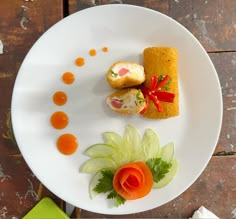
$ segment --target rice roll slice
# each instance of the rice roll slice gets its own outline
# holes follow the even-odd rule
[[[145,80],[145,75],[143,66],[136,63],[128,62],[122,62],[120,61],[115,63],[108,69],[106,76],[108,82],[112,88],[116,89],[120,89],[134,86],[142,84]]]
[[[146,103],[146,102],[142,93],[141,90],[136,89],[132,88],[126,88],[128,89],[123,89],[115,92],[110,95],[106,98],[106,102],[109,108],[114,111],[123,114],[133,114],[138,113],[145,107]]]
[[[168,85],[163,87],[159,89],[159,95],[165,92],[170,96],[170,94],[174,94],[173,100],[165,102],[160,99],[160,104],[162,108],[161,112],[159,111],[153,101],[151,101],[147,108],[147,109],[143,115],[145,117],[155,119],[163,119],[179,115],[179,102],[178,79],[178,65],[177,67],[178,59],[178,52],[176,48],[166,47],[151,47],[144,49],[143,54],[144,69],[146,76],[146,80],[144,84],[148,88],[151,86],[152,78],[157,77],[159,82],[167,76],[170,78]]]

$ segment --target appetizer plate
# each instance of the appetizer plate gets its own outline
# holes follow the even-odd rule
[[[107,5],[87,9],[74,14],[60,21],[43,34],[34,45],[26,57],[19,71],[13,92],[12,103],[12,119],[15,136],[20,149],[27,163],[39,180],[50,190],[64,200],[80,208],[90,211],[107,214],[126,214],[139,212],[155,208],[164,204],[175,198],[187,189],[199,176],[206,166],[212,155],[218,139],[222,120],[222,103],[220,86],[217,74],[211,61],[204,49],[191,33],[174,20],[162,14],[152,10],[140,7],[127,5]],[[96,196],[92,201],[89,197],[88,187],[91,175],[78,172],[81,165],[87,158],[83,153],[88,146],[96,143],[103,142],[102,133],[106,131],[114,131],[122,135],[128,123],[139,129],[141,136],[146,128],[151,128],[158,133],[162,146],[172,140],[175,144],[175,156],[179,162],[179,170],[173,181],[164,188],[157,190],[152,190],[150,194],[141,199],[133,201],[127,201],[124,205],[117,207],[103,195]],[[155,120],[145,119],[139,115],[126,116],[114,113],[107,107],[104,100],[113,91],[106,82],[105,74],[110,65],[119,60],[128,61],[134,61],[142,64],[142,55],[143,49],[150,46],[160,46],[177,47],[179,54],[179,79],[180,101],[180,116],[163,120]],[[58,136],[64,133],[72,133],[78,138],[79,144],[78,150],[72,155],[66,156],[57,151],[56,144]],[[55,130],[50,123],[50,117],[54,111],[65,111],[69,117],[69,124],[64,130]],[[66,92],[68,99],[67,104],[59,107],[52,102],[52,95],[59,90]],[[71,85],[62,84],[61,75],[68,70],[75,75],[75,82]],[[76,66],[74,61],[78,57],[84,57],[85,65],[81,67]],[[97,49],[97,55],[92,57],[88,53],[91,48]],[[104,46],[108,47],[108,52],[101,51]]]

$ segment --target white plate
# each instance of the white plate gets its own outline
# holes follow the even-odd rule
[[[140,7],[124,5],[107,5],[92,8],[76,13],[60,21],[46,32],[35,44],[26,57],[18,74],[14,89],[12,103],[12,119],[15,136],[21,151],[27,163],[39,180],[50,190],[64,200],[80,208],[95,212],[109,214],[126,214],[143,211],[155,208],[168,202],[184,192],[198,177],[206,166],[215,148],[219,135],[222,118],[222,104],[220,84],[214,67],[206,52],[197,40],[183,27],[172,19],[158,12]],[[82,154],[86,148],[92,144],[102,142],[102,133],[110,130],[123,134],[126,124],[132,124],[143,134],[144,129],[153,128],[159,134],[162,145],[170,141],[174,141],[176,146],[176,156],[180,164],[178,174],[172,183],[160,190],[152,190],[148,196],[139,200],[127,201],[125,205],[115,208],[103,195],[97,196],[94,200],[90,200],[88,190],[90,175],[79,173],[79,167],[88,158]],[[130,116],[123,116],[111,112],[104,103],[104,99],[112,90],[108,85],[105,79],[105,72],[113,62],[119,60],[134,61],[142,63],[142,52],[144,48],[150,46],[161,46],[178,47],[179,54],[180,116],[160,121],[156,120],[147,120],[138,115]],[[55,145],[58,135],[67,132],[75,134],[79,141],[79,148],[76,153],[71,156],[65,156],[58,152]],[[70,122],[68,127],[60,131],[53,129],[50,124],[50,117],[53,111],[63,110],[70,116]],[[52,94],[58,90],[64,90],[68,95],[69,100],[65,106],[59,107],[52,103]],[[77,76],[74,84],[70,86],[63,84],[60,78],[65,71],[71,71]],[[83,68],[75,66],[74,61],[77,56],[85,57],[86,64]],[[94,47],[98,52],[95,57],[90,57],[87,52]],[[104,54],[101,50],[102,46],[108,46],[109,52]]]

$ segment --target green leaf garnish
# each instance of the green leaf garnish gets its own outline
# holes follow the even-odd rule
[[[118,75],[119,74],[115,73],[112,69],[110,72],[112,77],[117,77]]]
[[[142,93],[140,89],[138,89],[138,91],[136,95],[136,97],[140,104],[141,103],[146,101],[146,99],[140,96]]]
[[[98,193],[103,193],[113,190],[113,186],[112,183],[114,175],[114,172],[111,170],[103,170],[101,171],[102,175],[102,178],[98,179],[99,183],[95,186],[94,191]]]
[[[151,158],[153,159],[149,159],[146,163],[149,167],[152,173],[154,182],[158,182],[166,176],[164,175],[168,173],[170,168],[171,168],[171,163],[166,162],[164,161],[160,158]]]
[[[118,206],[124,204],[126,201],[126,199],[125,199],[121,196],[113,189],[108,195],[107,198],[110,199],[114,199],[114,203],[117,208]]]
[[[111,192],[107,195],[107,199],[114,199],[114,203],[117,208],[120,205],[125,203],[126,199],[125,199],[116,192],[113,187],[113,181],[114,173],[112,170],[107,169],[107,170],[101,170],[102,176],[98,181],[99,181],[97,185],[95,186],[94,191],[98,193],[102,193]]]
[[[172,81],[172,78],[169,78],[169,79],[165,85],[165,86],[162,87],[161,90],[168,91],[170,89],[169,86]],[[166,76],[167,75],[160,75],[158,78],[158,83],[162,81]]]

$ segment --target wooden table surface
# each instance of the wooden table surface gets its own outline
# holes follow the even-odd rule
[[[0,0],[0,39],[4,45],[3,52],[0,56],[0,218],[21,218],[43,197],[51,197],[61,208],[65,209],[65,202],[45,188],[31,171],[25,162],[16,144],[11,128],[10,113],[12,92],[16,76],[26,54],[38,38],[49,28],[54,24],[65,17],[79,10],[97,5],[113,3],[120,3],[132,4],[154,9],[175,19],[182,24],[195,35],[207,51],[215,66],[221,83],[223,99],[223,108],[224,112],[222,129],[219,140],[212,158],[204,171],[191,187],[174,200],[158,208],[145,212],[131,215],[115,216],[102,215],[76,209],[73,213],[74,217],[86,218],[157,218],[188,218],[202,205],[209,209],[221,218],[229,219],[236,218],[236,0],[230,0],[115,0],[17,0]]]

